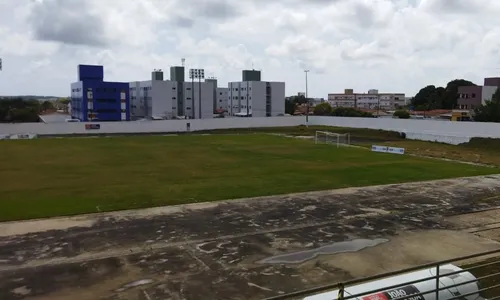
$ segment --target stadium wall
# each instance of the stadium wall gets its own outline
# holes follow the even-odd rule
[[[156,133],[179,132],[219,129],[264,127],[280,127],[305,125],[305,117],[301,116],[290,117],[234,118],[201,119],[189,120],[174,120],[131,122],[97,122],[101,129],[86,129],[85,125],[95,123],[34,123],[0,124],[0,135],[25,134],[50,135],[95,134]],[[377,118],[318,117],[309,117],[309,125],[316,125],[376,129],[404,132],[408,139],[434,141],[452,144],[457,144],[467,142],[473,137],[500,138],[500,123],[456,122],[421,120],[410,120]]]
[[[265,117],[261,118],[227,118],[205,119],[177,120],[146,121],[134,122],[97,122],[87,123],[83,122],[67,123],[52,123],[54,124],[36,123],[0,124],[0,135],[5,134],[25,134],[27,133],[41,135],[102,134],[137,133],[157,133],[180,132],[206,130],[240,128],[265,127],[282,127],[303,125],[305,121],[304,117]],[[86,124],[94,125],[99,124],[100,129],[86,129]]]
[[[500,123],[464,122],[439,121],[433,120],[400,119],[384,118],[358,118],[336,117],[323,117],[320,116],[311,118],[309,123],[313,125],[333,126],[357,128],[364,128],[386,130],[391,131],[404,132],[407,139],[431,141],[453,144],[458,144],[467,142],[473,137],[496,138],[500,138]]]

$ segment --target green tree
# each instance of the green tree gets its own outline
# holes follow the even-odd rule
[[[296,110],[298,105],[304,104],[307,103],[307,98],[306,100],[305,96],[299,95],[297,96],[292,96],[285,100],[285,113],[288,114],[292,115],[294,114]]]
[[[314,115],[324,116],[331,115],[332,111],[332,109],[331,105],[327,102],[324,102],[317,105],[313,108],[313,111]]]
[[[51,109],[55,108],[54,107],[53,103],[49,101],[44,101],[41,105],[41,110],[44,111]]]
[[[294,115],[295,111],[296,111],[297,105],[296,103],[289,99],[286,99],[285,102],[285,113],[287,114]]]
[[[71,101],[71,99],[69,98],[63,98],[59,100],[60,103],[66,105],[70,103]]]
[[[442,96],[442,108],[448,109],[452,109],[456,107],[458,99],[458,87],[461,86],[475,86],[477,85],[472,82],[464,79],[456,79],[449,82],[448,83]]]
[[[393,115],[393,116],[397,117],[401,119],[408,119],[410,118],[410,114],[407,110],[401,109],[400,110],[396,110]]]
[[[488,101],[483,105],[475,109],[474,113],[474,120],[480,122],[500,122],[500,89],[497,89],[495,93],[493,94],[492,99]]]
[[[36,100],[27,100],[20,98],[16,98],[10,99],[0,99],[0,122],[39,122],[39,118],[38,115],[40,111],[41,107],[41,103]]]
[[[452,109],[457,106],[458,94],[458,86],[475,86],[475,84],[470,81],[463,79],[456,79],[447,83],[446,87],[437,87],[433,85],[429,85],[423,88],[412,98],[411,103],[415,108],[417,110],[447,109]]]
[[[333,116],[352,117],[361,117],[374,118],[373,114],[359,110],[354,108],[343,107],[334,108],[331,114]]]

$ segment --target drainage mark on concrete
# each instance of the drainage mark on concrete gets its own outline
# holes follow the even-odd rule
[[[120,288],[115,290],[117,292],[122,292],[131,288],[149,284],[155,281],[151,279],[141,279],[124,285]]]
[[[257,263],[264,264],[298,264],[315,258],[320,255],[327,255],[350,252],[356,252],[369,247],[373,247],[378,245],[390,241],[387,239],[356,239],[354,240],[334,243],[329,245],[327,245],[314,249],[297,252],[286,254],[279,255],[267,258],[260,261]]]

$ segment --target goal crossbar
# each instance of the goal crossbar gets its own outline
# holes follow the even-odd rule
[[[349,145],[350,143],[350,134],[348,133],[338,133],[326,131],[316,131],[315,136],[315,143],[318,144],[322,143],[323,144],[333,144],[337,146],[337,148],[341,146]]]

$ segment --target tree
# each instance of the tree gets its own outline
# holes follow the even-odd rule
[[[288,114],[293,115],[295,113],[297,105],[296,103],[289,99],[286,99],[285,102],[285,113]]]
[[[317,105],[313,108],[313,111],[314,115],[324,116],[331,115],[332,111],[332,107],[331,106],[328,102],[324,102]]]
[[[373,114],[366,112],[364,112],[354,108],[344,107],[340,107],[333,109],[333,110],[331,114],[333,116],[352,117],[363,117],[374,118]]]
[[[495,93],[493,94],[492,99],[488,101],[483,105],[475,109],[474,120],[480,122],[500,122],[500,89],[497,89]]]
[[[464,79],[456,79],[449,82],[448,83],[442,96],[442,108],[451,109],[455,108],[457,104],[458,96],[458,87],[461,86],[475,86],[477,85],[472,82]]]
[[[20,98],[15,98],[11,99],[0,99],[0,122],[38,122],[39,120],[38,114],[39,114],[41,107],[41,103],[36,100],[27,100]]]
[[[63,98],[59,100],[60,103],[66,105],[70,103],[71,101],[71,99],[69,98]]]
[[[437,87],[433,85],[429,85],[423,88],[412,98],[411,103],[415,108],[415,110],[449,109],[453,109],[457,105],[458,95],[458,86],[475,86],[475,84],[470,81],[463,79],[456,79],[447,83],[446,87]]]
[[[53,103],[49,101],[44,101],[41,105],[41,109],[42,111],[46,111],[50,109],[53,109],[54,107]]]
[[[292,96],[285,100],[285,113],[288,114],[292,115],[294,114],[296,110],[298,105],[304,104],[307,103],[307,99],[303,95],[299,95],[297,96]]]
[[[410,118],[410,114],[407,110],[401,109],[400,110],[396,110],[393,115],[393,116],[397,117],[401,119],[408,119]]]

